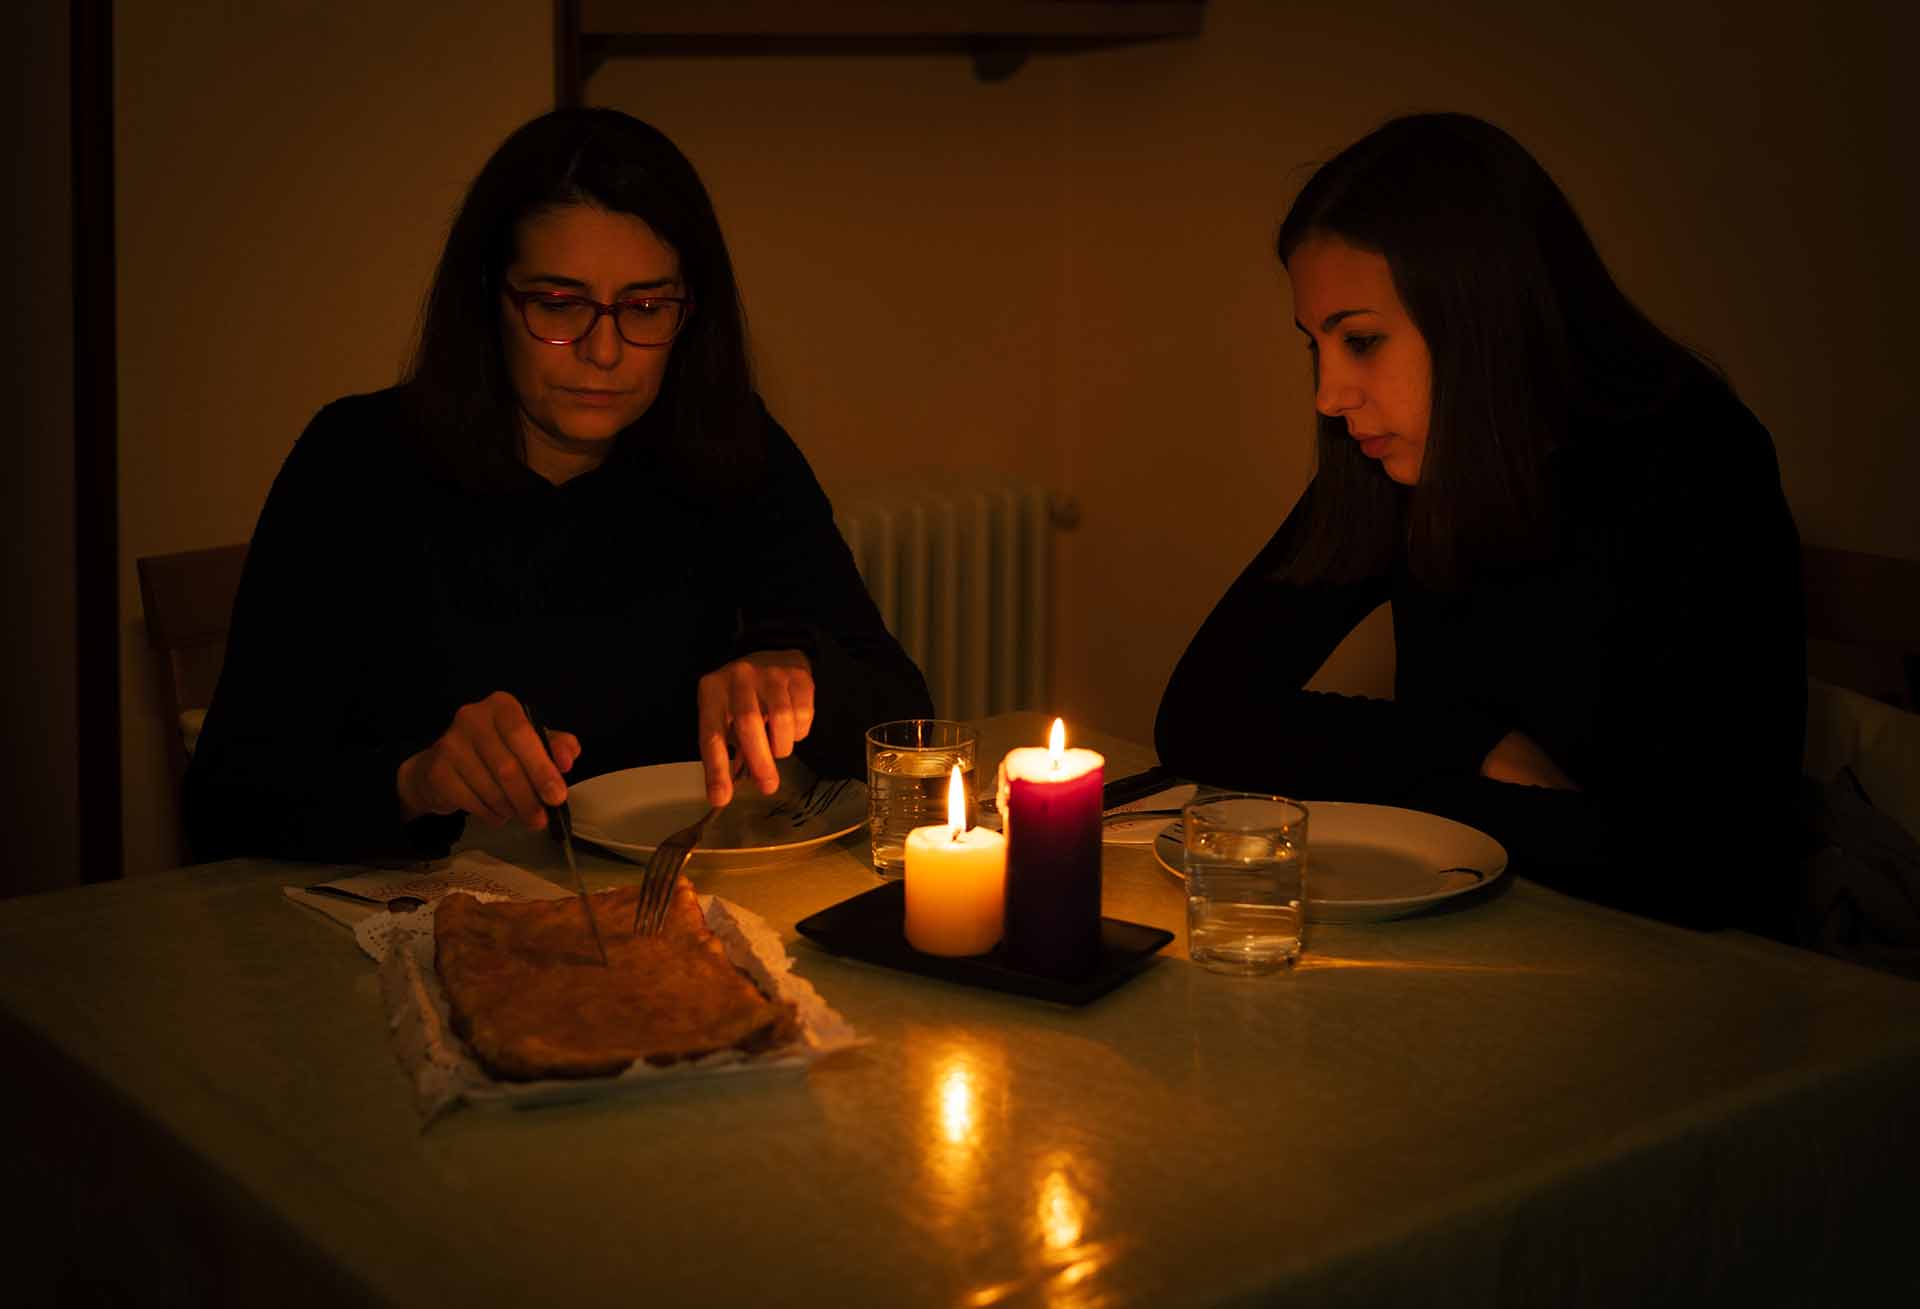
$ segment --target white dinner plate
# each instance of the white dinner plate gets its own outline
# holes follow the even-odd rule
[[[868,792],[863,781],[818,779],[794,757],[778,761],[782,784],[772,797],[763,795],[748,777],[735,780],[734,800],[714,818],[692,859],[696,865],[737,868],[782,861],[799,852],[854,832],[868,820]],[[667,835],[699,819],[708,809],[702,764],[690,761],[621,770],[591,778],[569,788],[569,801],[576,837],[642,862]]]
[[[1376,921],[1401,917],[1425,910],[1495,882],[1506,873],[1508,858],[1503,846],[1475,828],[1438,816],[1394,807],[1344,802],[1302,802],[1308,811],[1307,916],[1310,921],[1338,923]],[[1154,854],[1165,869],[1184,881],[1183,848],[1177,820],[1154,839]]]

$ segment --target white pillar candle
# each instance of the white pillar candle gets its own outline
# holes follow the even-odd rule
[[[950,775],[948,824],[912,829],[905,842],[905,934],[912,947],[925,953],[953,957],[986,953],[998,942],[1002,929],[1006,842],[1000,834],[984,828],[965,829],[965,783],[958,765]]]

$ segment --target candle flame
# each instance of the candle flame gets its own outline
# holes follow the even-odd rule
[[[951,768],[948,796],[948,815],[951,832],[951,839],[957,841],[961,839],[966,829],[966,799],[965,786],[960,765],[956,764]]]
[[[1052,770],[1058,771],[1063,761],[1062,757],[1065,746],[1065,732],[1063,719],[1056,718],[1052,724],[1049,739],[1050,762]]]

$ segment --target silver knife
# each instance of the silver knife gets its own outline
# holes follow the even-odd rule
[[[608,959],[587,890],[578,870],[573,847],[570,807],[564,799],[559,805],[543,804],[552,828],[557,834],[601,964],[607,965]],[[522,699],[522,707],[549,757],[553,757],[550,736],[543,722],[528,703]]]

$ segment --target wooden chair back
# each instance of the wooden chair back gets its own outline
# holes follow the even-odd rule
[[[1802,553],[1807,625],[1809,675],[1912,711],[1920,711],[1920,561],[1809,546]]]
[[[163,710],[170,772],[177,798],[188,758],[189,713],[203,712],[210,703],[222,662],[234,603],[247,550],[246,545],[231,545],[145,557],[136,560],[149,643],[159,656],[155,664]]]

